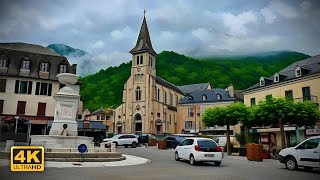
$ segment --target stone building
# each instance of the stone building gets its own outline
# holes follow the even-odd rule
[[[29,131],[28,134],[33,134],[35,135],[47,133],[47,127],[53,120],[55,109],[55,102],[53,95],[59,91],[60,85],[56,76],[60,73],[71,73],[76,74],[76,64],[70,65],[70,64],[67,58],[60,55],[45,47],[37,45],[22,43],[0,43],[0,116],[4,121],[9,124],[11,130],[19,133],[20,132]],[[77,86],[78,92],[80,89],[79,84]],[[18,123],[17,129],[15,121],[19,122]],[[28,127],[24,128],[27,122]]]

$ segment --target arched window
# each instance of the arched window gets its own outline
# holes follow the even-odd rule
[[[189,96],[189,100],[192,101],[193,100],[193,96]]]
[[[295,69],[295,73],[296,77],[300,77],[302,75],[301,70],[301,69],[298,65]]]
[[[157,100],[160,101],[160,89],[158,87],[157,92]]]
[[[222,99],[222,95],[221,94],[217,94],[216,96],[217,100],[221,100]]]
[[[40,66],[40,71],[45,72],[49,72],[49,63],[47,62],[42,62]]]
[[[263,77],[261,77],[260,80],[260,86],[264,86],[265,85],[265,81]]]
[[[28,70],[30,70],[31,62],[29,58],[28,57],[24,57],[22,60],[21,65],[21,69]]]
[[[140,59],[140,64],[143,64],[143,56],[141,54]]]
[[[279,82],[279,74],[277,72],[274,76],[274,82]]]
[[[207,97],[204,93],[202,96],[202,100],[205,101],[207,100]]]
[[[136,65],[139,65],[140,64],[139,57],[140,56],[137,56],[136,63]]]
[[[136,92],[136,101],[142,100],[141,99],[141,90],[139,86],[136,88],[135,94]]]
[[[8,65],[8,58],[7,57],[3,55],[3,56],[0,57],[0,67],[2,67],[6,68]]]

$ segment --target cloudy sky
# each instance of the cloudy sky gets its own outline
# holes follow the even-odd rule
[[[48,1],[34,0],[24,1],[0,0],[0,42],[23,42],[39,44],[46,46],[53,43],[60,43],[84,50],[90,53],[99,68],[118,65],[131,59],[129,51],[135,44],[142,21],[143,15],[143,8],[147,10],[146,17],[154,48],[159,53],[163,50],[171,50],[191,56],[229,55],[248,54],[259,52],[281,50],[289,50],[302,52],[311,55],[320,54],[320,1],[316,0],[250,0],[242,0],[232,1],[218,0],[214,1],[196,0],[129,0],[89,0],[62,0]]]

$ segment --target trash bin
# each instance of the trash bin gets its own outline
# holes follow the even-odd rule
[[[11,147],[14,146],[14,140],[6,140],[6,143],[5,152],[10,152],[11,151]]]

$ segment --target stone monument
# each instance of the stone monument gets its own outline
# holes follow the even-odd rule
[[[31,135],[31,145],[39,145],[44,146],[45,149],[51,149],[51,151],[55,149],[64,148],[73,149],[77,148],[81,144],[86,144],[87,147],[92,149],[94,146],[92,137],[77,136],[77,131],[78,125],[76,119],[77,111],[80,98],[78,86],[74,85],[77,82],[78,76],[74,74],[66,73],[62,73],[57,75],[59,82],[66,85],[66,86],[59,90],[60,91],[53,96],[56,101],[54,120],[52,126],[50,130],[49,135]]]

